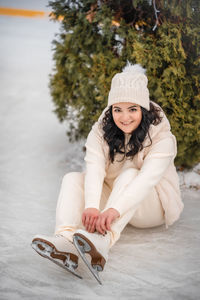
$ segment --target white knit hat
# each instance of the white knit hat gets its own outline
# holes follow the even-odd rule
[[[113,78],[112,77],[111,87],[108,98],[108,106],[112,105],[116,103],[125,102],[129,102],[137,104],[143,107],[148,110],[150,109],[149,91],[147,87],[148,81],[147,77],[145,74],[146,69],[143,69],[141,65],[137,64],[132,65],[128,62],[124,69],[119,73],[115,74]]]

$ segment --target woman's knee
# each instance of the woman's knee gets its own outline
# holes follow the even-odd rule
[[[84,173],[78,172],[70,172],[66,174],[65,174],[62,180],[63,183],[68,183],[68,184],[73,182],[78,183],[83,183],[84,179]]]
[[[129,223],[135,227],[140,228],[149,228],[159,226],[163,224],[164,224],[164,212],[163,208],[156,191],[154,188],[152,192],[149,196],[149,198],[143,200],[139,206],[138,207]]]
[[[123,184],[123,182],[127,183],[129,181],[133,180],[138,174],[139,170],[134,168],[129,168],[121,172],[119,176],[116,178],[115,182],[119,183],[119,182]]]

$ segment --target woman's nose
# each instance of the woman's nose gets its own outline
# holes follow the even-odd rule
[[[123,112],[121,116],[122,119],[120,120],[125,121],[129,120],[129,113],[125,112]]]

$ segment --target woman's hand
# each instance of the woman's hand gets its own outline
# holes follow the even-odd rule
[[[114,220],[120,216],[119,212],[117,210],[113,208],[112,208],[107,209],[107,210],[100,214],[96,222],[96,229],[99,233],[104,234],[108,230],[110,231],[111,229],[111,225]]]
[[[95,230],[96,226],[96,222],[100,213],[98,209],[94,208],[89,208],[85,209],[82,215],[82,222],[85,227],[85,228],[88,232],[93,233]]]

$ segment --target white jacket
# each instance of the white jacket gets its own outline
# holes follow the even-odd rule
[[[144,148],[135,155],[133,160],[125,159],[119,163],[119,154],[115,159],[113,164],[109,160],[109,147],[103,137],[103,132],[101,128],[101,121],[106,110],[104,110],[98,121],[93,126],[88,136],[86,143],[86,154],[85,159],[86,163],[85,184],[85,208],[91,207],[99,209],[102,189],[104,180],[111,187],[113,182],[122,170],[129,168],[137,168],[139,172],[135,179],[128,185],[125,192],[130,200],[124,203],[115,199],[114,203],[111,203],[110,207],[117,209],[121,215],[128,211],[132,206],[146,198],[153,187],[155,187],[161,201],[165,214],[165,222],[167,226],[175,222],[179,217],[184,206],[181,199],[179,185],[179,181],[174,162],[177,151],[175,136],[171,132],[170,124],[162,110],[162,120],[158,126],[151,124],[149,131],[152,141],[152,145],[148,147],[144,147],[150,144],[150,140],[148,134],[143,142]]]

